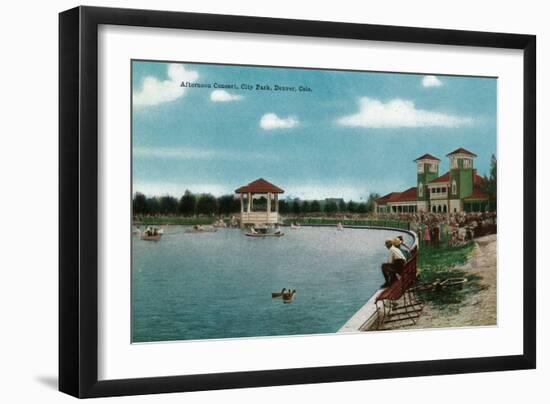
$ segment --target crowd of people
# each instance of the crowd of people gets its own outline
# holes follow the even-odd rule
[[[418,213],[395,214],[389,215],[378,215],[381,219],[406,221],[410,223],[410,229],[418,234],[419,241],[423,243],[438,246],[441,241],[446,241],[452,245],[459,245],[474,238],[489,234],[496,233],[496,229],[497,221],[495,212],[472,212],[468,213],[464,212],[454,213],[428,213],[420,212]]]

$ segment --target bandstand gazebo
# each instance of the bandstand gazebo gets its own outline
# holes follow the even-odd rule
[[[261,226],[279,223],[279,212],[278,195],[284,193],[284,190],[265,180],[260,178],[235,190],[235,193],[240,195],[241,208],[240,221],[241,228],[248,225]]]

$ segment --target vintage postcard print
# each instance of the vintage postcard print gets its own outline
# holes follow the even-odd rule
[[[132,343],[148,342],[298,335],[448,327],[496,326],[497,94],[497,78],[410,73],[397,73],[134,60],[131,64],[132,82]]]

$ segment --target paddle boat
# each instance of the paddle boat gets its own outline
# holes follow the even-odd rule
[[[282,296],[287,290],[288,289],[284,288],[279,292],[272,292],[272,298],[281,298]]]
[[[159,241],[164,233],[162,229],[158,229],[153,227],[147,227],[145,231],[143,231],[140,235],[141,240],[154,241]]]
[[[275,229],[265,227],[259,228],[257,228],[251,227],[249,231],[245,233],[246,236],[253,237],[280,237],[284,235],[284,234],[278,227],[274,228]]]
[[[283,293],[282,295],[282,299],[284,303],[290,303],[294,298],[296,294],[296,290],[294,289],[291,291],[289,290]]]
[[[185,233],[212,233],[217,231],[217,228],[211,225],[194,225],[193,228],[189,229],[186,230]]]

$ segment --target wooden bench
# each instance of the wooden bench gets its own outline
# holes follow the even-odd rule
[[[415,247],[411,252],[411,256],[405,264],[401,276],[388,287],[383,290],[377,297],[375,301],[378,314],[377,328],[380,329],[384,324],[399,321],[408,320],[415,324],[423,307],[423,303],[418,299],[413,288],[417,279],[417,248]],[[397,301],[402,300],[402,302]]]

